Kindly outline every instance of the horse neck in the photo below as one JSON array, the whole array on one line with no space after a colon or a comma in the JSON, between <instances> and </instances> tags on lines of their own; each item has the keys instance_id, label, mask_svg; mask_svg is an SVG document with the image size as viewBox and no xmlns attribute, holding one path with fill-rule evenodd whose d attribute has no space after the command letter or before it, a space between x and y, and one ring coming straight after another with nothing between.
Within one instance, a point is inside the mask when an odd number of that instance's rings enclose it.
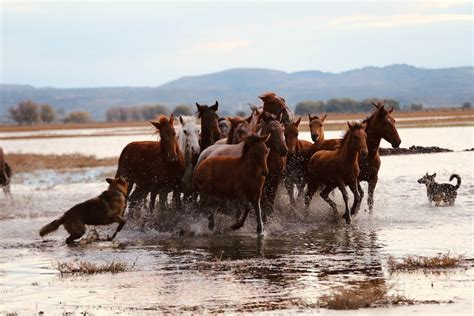
<instances>
[{"instance_id":1,"label":"horse neck","mask_svg":"<svg viewBox=\"0 0 474 316\"><path fill-rule=\"evenodd\" d=\"M373 156L377 154L380 146L380 144L382 137L378 135L374 129L369 125L367 129L366 127L366 132L367 136L366 140L368 152L368 157Z\"/></svg>"},{"instance_id":2,"label":"horse neck","mask_svg":"<svg viewBox=\"0 0 474 316\"><path fill-rule=\"evenodd\" d=\"M251 153L250 151L245 153L240 157L238 159L239 163L243 166L244 169L249 171L249 174L253 174L251 173L257 174L259 170L259 166L256 163L254 159L252 159L251 155L250 157Z\"/></svg>"},{"instance_id":3,"label":"horse neck","mask_svg":"<svg viewBox=\"0 0 474 316\"><path fill-rule=\"evenodd\" d=\"M352 135L348 135L349 137L346 141L338 150L339 154L342 156L345 161L356 161L358 157L358 151L354 148L353 142Z\"/></svg>"}]
</instances>

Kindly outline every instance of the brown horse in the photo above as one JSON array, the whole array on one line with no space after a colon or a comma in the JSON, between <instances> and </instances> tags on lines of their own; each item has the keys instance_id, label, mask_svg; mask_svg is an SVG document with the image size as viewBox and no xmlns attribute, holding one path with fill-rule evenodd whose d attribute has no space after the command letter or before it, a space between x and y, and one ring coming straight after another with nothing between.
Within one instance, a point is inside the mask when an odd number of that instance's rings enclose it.
<instances>
[{"instance_id":1,"label":"brown horse","mask_svg":"<svg viewBox=\"0 0 474 316\"><path fill-rule=\"evenodd\" d=\"M252 129L250 123L252 119L252 115L245 119L238 117L229 117L228 120L230 123L230 129L226 138L221 139L215 143L220 145L225 144L237 144L241 142L244 138L248 136L252 133Z\"/></svg>"},{"instance_id":2,"label":"brown horse","mask_svg":"<svg viewBox=\"0 0 474 316\"><path fill-rule=\"evenodd\" d=\"M6 197L11 196L10 187L10 183L12 175L12 170L9 164L6 162L3 150L0 146L0 185L3 189L4 193Z\"/></svg>"},{"instance_id":3,"label":"brown horse","mask_svg":"<svg viewBox=\"0 0 474 316\"><path fill-rule=\"evenodd\" d=\"M362 201L364 193L360 185L360 182L364 181L368 182L368 203L369 211L372 212L373 208L373 200L374 192L378 179L378 174L381 164L379 153L380 142L382 138L391 144L393 148L398 148L402 143L395 125L396 121L392 116L393 108L389 110L385 110L383 101L371 101L376 110L362 122L366 124L368 155L365 157L360 157L359 161L360 173L358 186ZM359 207L354 210L357 212Z\"/></svg>"},{"instance_id":4,"label":"brown horse","mask_svg":"<svg viewBox=\"0 0 474 316\"><path fill-rule=\"evenodd\" d=\"M244 139L244 147L242 156L238 157L213 157L205 160L199 165L195 171L193 179L194 183L201 195L200 208L206 207L208 200L211 196L226 200L236 200L245 203L245 211L241 219L230 228L234 229L238 229L242 227L250 210L248 203L251 203L255 210L257 222L257 234L261 234L263 230L262 216L261 212L260 203L265 178L268 174L267 162L268 150L264 143L269 139L269 135L262 137L251 135ZM212 213L209 213L209 228L213 230L214 224L214 217Z\"/></svg>"},{"instance_id":5,"label":"brown horse","mask_svg":"<svg viewBox=\"0 0 474 316\"><path fill-rule=\"evenodd\" d=\"M206 105L201 105L196 102L197 112L198 110L198 116L201 120L201 136L200 143L201 151L212 145L221 138L220 129L219 130L218 120L219 118L216 112L218 111L218 102L216 101L214 105L210 106Z\"/></svg>"},{"instance_id":6,"label":"brown horse","mask_svg":"<svg viewBox=\"0 0 474 316\"><path fill-rule=\"evenodd\" d=\"M276 193L286 165L286 157L288 150L284 136L284 129L282 125L279 121L281 114L276 117L264 111L259 118L262 123L260 134L265 135L270 134L270 136L266 144L270 150L267 161L269 173L265 180L264 193L264 216L269 215L272 211Z\"/></svg>"},{"instance_id":7,"label":"brown horse","mask_svg":"<svg viewBox=\"0 0 474 316\"><path fill-rule=\"evenodd\" d=\"M160 136L160 141L142 141L129 143L122 151L119 160L116 177L122 176L127 180L129 187L128 192L129 194L134 183L136 188L130 197L130 209L132 216L137 203L144 200L150 191L151 192L150 205L150 212L154 209L157 194L159 194L160 200L160 209L164 208L167 196L170 191L174 191L175 203L179 204L179 192L181 192L181 182L184 172L184 162L183 155L176 139L176 133L173 125L174 121L174 117L172 113L169 120L164 116L160 116L158 120L149 122L155 126Z\"/></svg>"},{"instance_id":8,"label":"brown horse","mask_svg":"<svg viewBox=\"0 0 474 316\"><path fill-rule=\"evenodd\" d=\"M284 133L285 137L285 141L288 149L287 162L286 166L284 183L290 198L290 204L295 205L296 203L294 193L294 186L297 185L298 192L302 192L305 184L304 180L307 161L310 159L305 159L302 152L312 144L307 141L298 139L299 131L297 130L301 120L301 116L295 122L285 125L285 129Z\"/></svg>"},{"instance_id":9,"label":"brown horse","mask_svg":"<svg viewBox=\"0 0 474 316\"><path fill-rule=\"evenodd\" d=\"M351 213L348 207L348 196L345 187L347 184L354 195L354 203L352 207L352 214L360 202L360 197L358 191L358 177L360 171L358 161L359 155L366 156L368 152L366 141L367 136L364 130L365 126L359 123L348 123L348 129L337 149L333 151L323 150L316 152L311 159L308 166L309 175L308 180L308 189L305 198L305 206L308 207L312 197L320 185L326 185L320 195L332 207L336 219L338 219L338 213L336 205L328 196L337 186L342 193L345 205L345 212L344 217L347 223L351 223Z\"/></svg>"},{"instance_id":10,"label":"brown horse","mask_svg":"<svg viewBox=\"0 0 474 316\"><path fill-rule=\"evenodd\" d=\"M273 92L268 92L258 97L263 101L263 112L271 113L275 115L282 114L282 120L286 125L293 121L293 114L290 109L286 106L285 99L279 96Z\"/></svg>"}]
</instances>

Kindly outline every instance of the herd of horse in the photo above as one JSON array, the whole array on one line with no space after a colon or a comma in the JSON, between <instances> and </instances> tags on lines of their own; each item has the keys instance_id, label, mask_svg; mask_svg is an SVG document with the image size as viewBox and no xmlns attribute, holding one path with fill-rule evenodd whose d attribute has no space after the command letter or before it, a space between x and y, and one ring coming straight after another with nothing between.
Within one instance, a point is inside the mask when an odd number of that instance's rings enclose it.
<instances>
[{"instance_id":1,"label":"herd of horse","mask_svg":"<svg viewBox=\"0 0 474 316\"><path fill-rule=\"evenodd\" d=\"M237 230L243 226L251 209L255 211L258 235L263 232L263 223L272 212L279 184L283 182L292 204L304 199L304 205L308 207L315 192L321 187L321 197L332 207L336 220L340 217L336 205L329 195L336 187L341 191L345 205L344 217L347 223L351 223L351 217L357 214L364 194L360 182L368 181L368 207L372 212L374 202L373 198L380 166L379 147L381 140L385 139L396 149L401 143L392 114L393 109L386 109L382 101L372 101L375 110L361 122L347 122L347 129L342 139L324 139L324 122L326 117L308 115L312 143L298 138L298 128L302 117L296 119L282 97L271 92L258 97L264 102L262 107L251 106L252 112L248 118L232 117L219 117L217 100L213 106L196 104L198 124L194 117L179 117L181 127L176 135L175 116L161 116L151 123L159 135L159 141L139 141L128 144L120 155L116 177L123 177L128 182L129 216L134 218L145 205L148 195L150 195L148 210L154 212L157 195L160 211L168 207L168 196L171 192L173 207L178 210L186 203L197 203L199 212L208 216L210 230L214 228L214 206L222 207L223 203L232 203L233 207L244 212L236 212L237 221L230 227ZM353 206L349 209L346 185L354 195Z\"/></svg>"}]
</instances>

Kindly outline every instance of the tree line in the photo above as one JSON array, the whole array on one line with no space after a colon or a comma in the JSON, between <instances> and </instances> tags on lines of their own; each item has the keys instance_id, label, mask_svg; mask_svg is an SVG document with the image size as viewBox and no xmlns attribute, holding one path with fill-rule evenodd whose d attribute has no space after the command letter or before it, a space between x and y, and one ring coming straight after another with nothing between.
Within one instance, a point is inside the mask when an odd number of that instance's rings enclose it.
<instances>
[{"instance_id":1,"label":"tree line","mask_svg":"<svg viewBox=\"0 0 474 316\"><path fill-rule=\"evenodd\" d=\"M75 123L86 123L94 121L90 114L85 111L77 111L71 112L65 115L63 110L57 110L49 104L41 104L28 100L20 102L15 106L8 109L10 119L20 125L46 124L54 122ZM120 122L150 120L161 114L168 115L173 112L176 116L183 115L193 115L195 111L192 106L183 104L177 105L172 111L166 105L156 104L150 105L119 107L116 106L108 108L105 114L106 121L111 122ZM307 100L297 103L295 109L295 114L300 115L323 113L355 113L370 112L373 108L370 99L365 99L360 101L349 98L336 98L325 101L319 100ZM392 99L384 99L385 107L393 107L397 110L422 111L427 109L422 103L414 103L402 109L401 110L399 101ZM234 115L243 116L248 115L248 111L237 110ZM471 102L464 102L461 107L463 109L471 109Z\"/></svg>"}]
</instances>

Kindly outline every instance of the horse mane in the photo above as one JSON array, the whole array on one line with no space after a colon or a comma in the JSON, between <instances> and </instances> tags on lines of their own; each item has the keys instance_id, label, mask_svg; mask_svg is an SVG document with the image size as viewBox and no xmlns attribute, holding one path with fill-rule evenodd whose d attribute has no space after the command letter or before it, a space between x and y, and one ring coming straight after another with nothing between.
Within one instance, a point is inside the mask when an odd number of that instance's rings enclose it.
<instances>
[{"instance_id":1,"label":"horse mane","mask_svg":"<svg viewBox=\"0 0 474 316\"><path fill-rule=\"evenodd\" d=\"M261 137L255 134L253 134L248 136L247 136L244 141L244 145L242 155L242 157L246 155L246 152L247 154L249 150L252 145L261 141Z\"/></svg>"},{"instance_id":2,"label":"horse mane","mask_svg":"<svg viewBox=\"0 0 474 316\"><path fill-rule=\"evenodd\" d=\"M358 129L363 129L364 127L364 122L358 122L352 121L354 122L350 123L351 126L346 130L342 136L341 142L339 147L342 148L348 140L350 137L352 131Z\"/></svg>"}]
</instances>

